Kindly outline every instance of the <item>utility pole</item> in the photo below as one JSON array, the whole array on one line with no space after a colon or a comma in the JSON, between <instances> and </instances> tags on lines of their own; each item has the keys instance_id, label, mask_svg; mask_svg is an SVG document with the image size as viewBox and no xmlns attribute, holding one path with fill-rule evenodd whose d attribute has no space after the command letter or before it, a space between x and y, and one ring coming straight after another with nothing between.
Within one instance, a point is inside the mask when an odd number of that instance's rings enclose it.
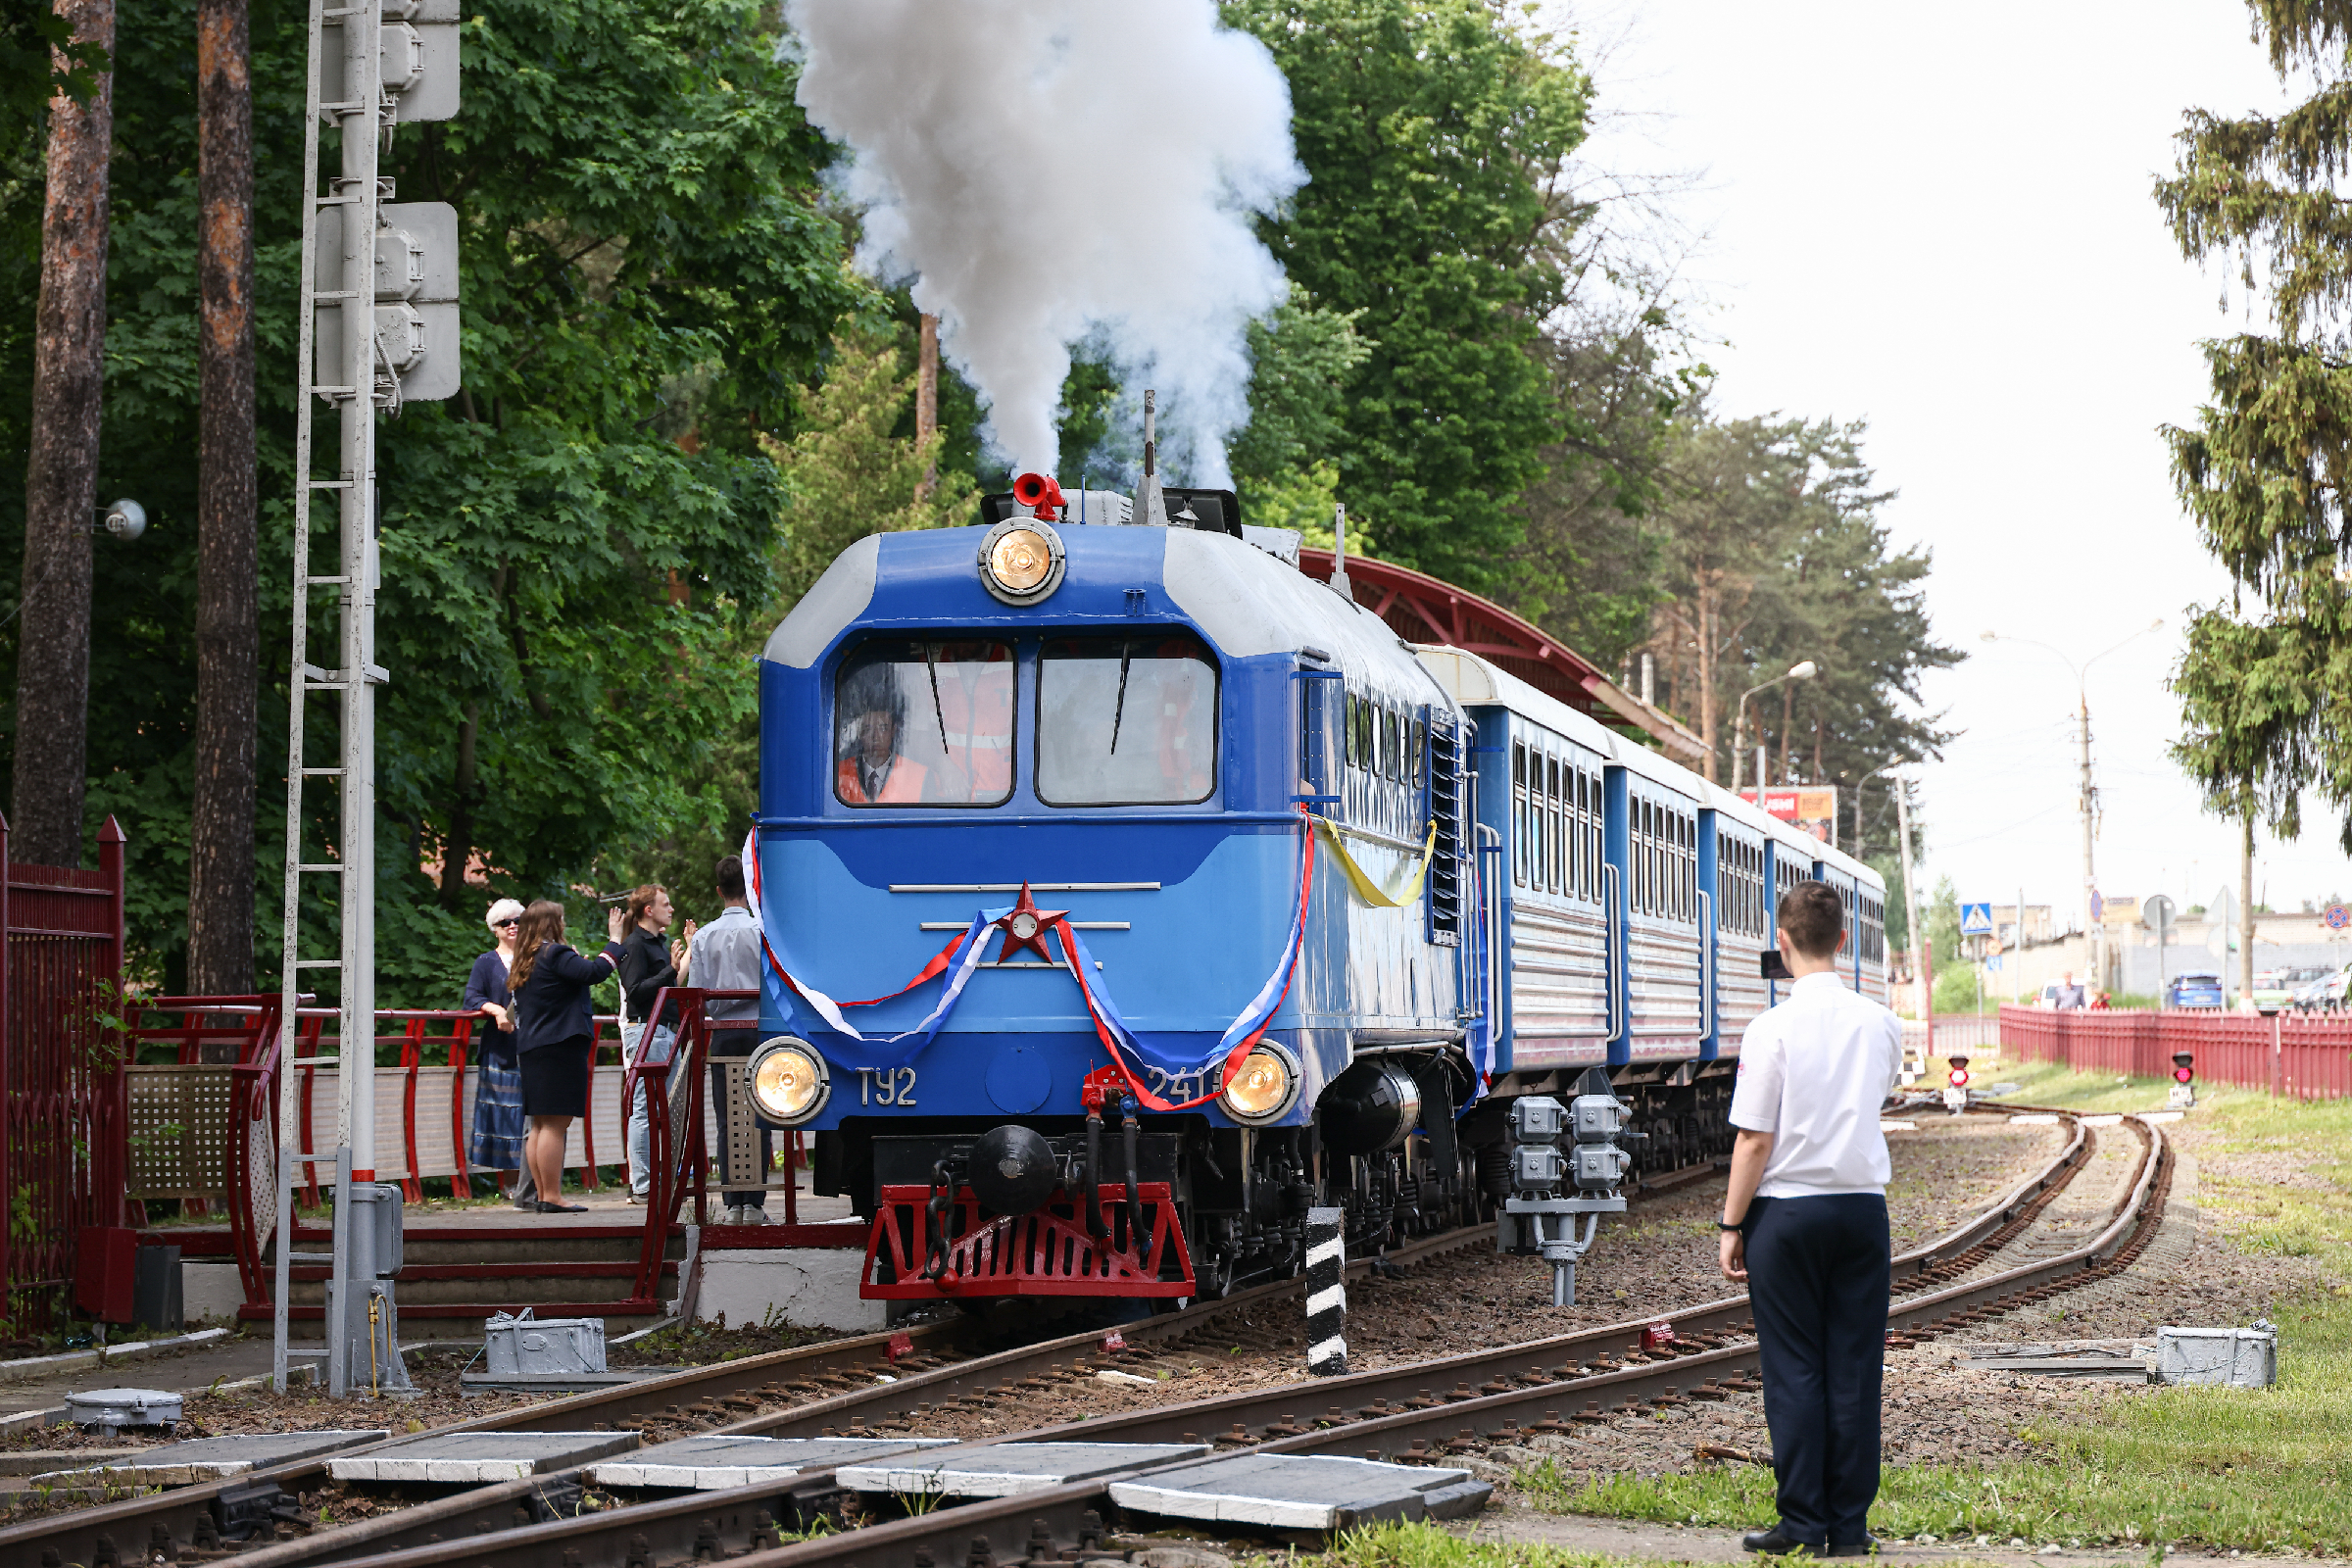
<instances>
[{"instance_id":1,"label":"utility pole","mask_svg":"<svg viewBox=\"0 0 2352 1568\"><path fill-rule=\"evenodd\" d=\"M2238 904L2240 999L2239 1005L2242 1010L2253 1010L2254 971L2254 940L2256 925L2253 896L2253 874L2255 828L2254 810L2249 803L2242 821L2240 869Z\"/></svg>"},{"instance_id":2,"label":"utility pole","mask_svg":"<svg viewBox=\"0 0 2352 1568\"><path fill-rule=\"evenodd\" d=\"M2022 643L2055 655L2076 675L2078 684L2079 804L2082 834L2082 927L2089 943L2091 983L2095 989L2107 989L2103 923L2098 916L2093 854L2096 814L2096 792L2092 777L2086 679L2089 666L2148 632L2162 628L2161 617L2078 664L2059 649L2034 639L2010 636L1989 630L1981 633L1981 641Z\"/></svg>"},{"instance_id":3,"label":"utility pole","mask_svg":"<svg viewBox=\"0 0 2352 1568\"><path fill-rule=\"evenodd\" d=\"M2094 848L2096 793L2092 778L2090 733L2085 687L2079 687L2080 787L2079 792L2082 837L2082 906L2090 957L2089 965L2092 993L2107 989L2103 925L2095 882Z\"/></svg>"},{"instance_id":4,"label":"utility pole","mask_svg":"<svg viewBox=\"0 0 2352 1568\"><path fill-rule=\"evenodd\" d=\"M937 484L937 456L930 444L937 431L937 410L939 363L938 317L924 312L918 318L918 367L915 413L917 449L925 454L924 475L917 487L917 500L928 500Z\"/></svg>"},{"instance_id":5,"label":"utility pole","mask_svg":"<svg viewBox=\"0 0 2352 1568\"><path fill-rule=\"evenodd\" d=\"M1931 983L1926 959L1927 939L1920 919L1908 806L1908 779L1898 778L1895 782L1898 812L1898 828L1907 920L1912 949L1916 1012L1929 1029L1928 1054L1933 1056L1933 1014Z\"/></svg>"},{"instance_id":6,"label":"utility pole","mask_svg":"<svg viewBox=\"0 0 2352 1568\"><path fill-rule=\"evenodd\" d=\"M2026 916L2025 892L2021 884L2017 897L2017 947L2022 950L2025 940ZM2022 960L2012 962L2013 1002L2022 1004L2023 993Z\"/></svg>"}]
</instances>

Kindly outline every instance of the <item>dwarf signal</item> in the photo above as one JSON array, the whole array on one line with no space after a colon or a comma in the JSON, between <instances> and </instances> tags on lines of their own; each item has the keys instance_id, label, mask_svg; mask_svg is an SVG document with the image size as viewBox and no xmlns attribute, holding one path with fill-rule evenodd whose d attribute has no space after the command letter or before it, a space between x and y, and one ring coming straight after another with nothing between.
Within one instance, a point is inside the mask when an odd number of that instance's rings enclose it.
<instances>
[{"instance_id":1,"label":"dwarf signal","mask_svg":"<svg viewBox=\"0 0 2352 1568\"><path fill-rule=\"evenodd\" d=\"M2183 1109L2193 1107L2195 1102L2193 1086L2194 1075L2193 1053L2183 1051L2173 1054L2175 1086L2170 1091L2168 1102L2171 1108Z\"/></svg>"},{"instance_id":2,"label":"dwarf signal","mask_svg":"<svg viewBox=\"0 0 2352 1568\"><path fill-rule=\"evenodd\" d=\"M1948 1057L1949 1068L1943 1099L1947 1111L1956 1116L1966 1110L1969 1100L1969 1086L1972 1080L1968 1069L1969 1057L1961 1054Z\"/></svg>"}]
</instances>

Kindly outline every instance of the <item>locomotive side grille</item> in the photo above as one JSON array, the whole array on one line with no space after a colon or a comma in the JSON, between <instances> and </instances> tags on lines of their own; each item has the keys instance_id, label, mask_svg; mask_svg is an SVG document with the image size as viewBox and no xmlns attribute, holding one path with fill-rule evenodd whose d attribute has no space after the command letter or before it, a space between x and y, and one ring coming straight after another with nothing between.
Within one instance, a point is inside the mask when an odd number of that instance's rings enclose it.
<instances>
[{"instance_id":1,"label":"locomotive side grille","mask_svg":"<svg viewBox=\"0 0 2352 1568\"><path fill-rule=\"evenodd\" d=\"M1434 945L1456 946L1460 943L1463 917L1462 873L1461 731L1451 726L1442 729L1433 721L1429 731L1429 810L1436 834L1428 879L1428 936Z\"/></svg>"}]
</instances>

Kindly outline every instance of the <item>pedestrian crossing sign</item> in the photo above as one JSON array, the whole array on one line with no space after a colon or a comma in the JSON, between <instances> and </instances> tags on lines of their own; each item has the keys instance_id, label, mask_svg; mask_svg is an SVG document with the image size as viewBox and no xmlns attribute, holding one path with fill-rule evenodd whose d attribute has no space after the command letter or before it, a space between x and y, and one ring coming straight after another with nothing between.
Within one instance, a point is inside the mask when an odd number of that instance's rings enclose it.
<instances>
[{"instance_id":1,"label":"pedestrian crossing sign","mask_svg":"<svg viewBox=\"0 0 2352 1568\"><path fill-rule=\"evenodd\" d=\"M1962 905L1960 932L1964 935L1991 935L1994 929L1989 902Z\"/></svg>"}]
</instances>

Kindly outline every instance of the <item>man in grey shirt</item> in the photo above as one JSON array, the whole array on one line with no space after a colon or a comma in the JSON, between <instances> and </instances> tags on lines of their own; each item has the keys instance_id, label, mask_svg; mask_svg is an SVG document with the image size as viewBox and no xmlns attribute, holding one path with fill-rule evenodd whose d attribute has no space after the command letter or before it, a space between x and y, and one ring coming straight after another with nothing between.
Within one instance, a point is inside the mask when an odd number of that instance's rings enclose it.
<instances>
[{"instance_id":1,"label":"man in grey shirt","mask_svg":"<svg viewBox=\"0 0 2352 1568\"><path fill-rule=\"evenodd\" d=\"M707 990L745 990L757 993L760 986L761 935L749 910L741 859L730 855L719 859L714 869L715 887L725 906L717 919L692 934L688 969L692 985ZM729 1058L741 1059L756 1043L760 1004L755 999L708 1002L705 1016L715 1023L750 1022L751 1028L721 1028L712 1037L710 1094L713 1124L724 1129L727 1074L735 1070ZM763 1189L724 1191L722 1223L765 1224ZM760 1167L763 1177L772 1165L772 1132L760 1130Z\"/></svg>"}]
</instances>

